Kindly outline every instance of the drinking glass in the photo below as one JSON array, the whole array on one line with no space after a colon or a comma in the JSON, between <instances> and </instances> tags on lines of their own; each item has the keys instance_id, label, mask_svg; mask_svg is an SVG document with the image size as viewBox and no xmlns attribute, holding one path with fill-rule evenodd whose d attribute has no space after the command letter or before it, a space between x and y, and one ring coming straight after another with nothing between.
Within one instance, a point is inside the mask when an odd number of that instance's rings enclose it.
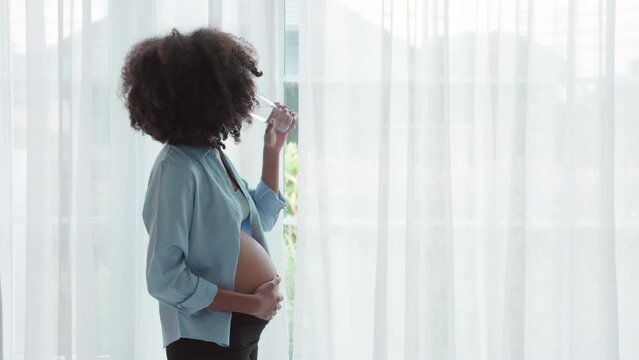
<instances>
[{"instance_id":1,"label":"drinking glass","mask_svg":"<svg viewBox=\"0 0 639 360\"><path fill-rule=\"evenodd\" d=\"M272 123L276 131L283 133L287 132L293 122L293 118L287 111L280 108L273 102L263 96L256 94L256 95L260 100L260 105L250 114L253 118L266 123Z\"/></svg>"}]
</instances>

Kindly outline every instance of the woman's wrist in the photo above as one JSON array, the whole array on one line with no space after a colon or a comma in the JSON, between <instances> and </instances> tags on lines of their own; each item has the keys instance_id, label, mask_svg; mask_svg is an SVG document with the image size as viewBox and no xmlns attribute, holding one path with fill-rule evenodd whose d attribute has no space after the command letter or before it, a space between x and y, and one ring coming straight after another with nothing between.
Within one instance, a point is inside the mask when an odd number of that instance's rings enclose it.
<instances>
[{"instance_id":1,"label":"woman's wrist","mask_svg":"<svg viewBox=\"0 0 639 360\"><path fill-rule=\"evenodd\" d=\"M263 153L267 156L279 156L280 150L281 152L281 147L276 147L266 146L266 144L263 148Z\"/></svg>"}]
</instances>

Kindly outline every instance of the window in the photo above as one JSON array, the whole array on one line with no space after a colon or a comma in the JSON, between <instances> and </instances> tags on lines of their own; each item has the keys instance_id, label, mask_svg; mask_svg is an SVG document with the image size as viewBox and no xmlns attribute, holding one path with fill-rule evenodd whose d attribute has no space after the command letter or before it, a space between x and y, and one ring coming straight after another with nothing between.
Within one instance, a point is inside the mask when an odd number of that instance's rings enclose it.
<instances>
[{"instance_id":1,"label":"window","mask_svg":"<svg viewBox=\"0 0 639 360\"><path fill-rule=\"evenodd\" d=\"M284 189L288 204L284 217L284 234L286 249L286 282L285 287L289 304L288 308L289 348L289 358L292 358L294 313L295 299L295 256L297 232L297 184L298 162L297 150L298 138L298 129L296 128L289 133L285 147L285 160ZM284 102L295 112L299 111L298 91L299 17L299 0L285 0L284 61L284 76L283 80Z\"/></svg>"}]
</instances>

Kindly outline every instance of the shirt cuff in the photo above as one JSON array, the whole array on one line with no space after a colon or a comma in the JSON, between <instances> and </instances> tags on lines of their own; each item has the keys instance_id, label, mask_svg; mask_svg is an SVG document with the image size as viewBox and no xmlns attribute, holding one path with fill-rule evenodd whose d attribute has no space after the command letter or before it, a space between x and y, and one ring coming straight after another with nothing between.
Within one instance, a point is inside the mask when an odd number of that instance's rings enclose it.
<instances>
[{"instance_id":1,"label":"shirt cuff","mask_svg":"<svg viewBox=\"0 0 639 360\"><path fill-rule=\"evenodd\" d=\"M254 201L259 204L260 208L269 213L275 215L279 213L279 211L286 207L287 203L285 198L279 190L278 190L277 194L269 185L267 185L262 178L258 184L257 183L255 197Z\"/></svg>"},{"instance_id":2,"label":"shirt cuff","mask_svg":"<svg viewBox=\"0 0 639 360\"><path fill-rule=\"evenodd\" d=\"M218 290L218 286L206 280L201 277L197 277L198 281L194 293L183 301L177 304L177 307L183 311L192 315L199 311L208 307L212 302Z\"/></svg>"}]
</instances>

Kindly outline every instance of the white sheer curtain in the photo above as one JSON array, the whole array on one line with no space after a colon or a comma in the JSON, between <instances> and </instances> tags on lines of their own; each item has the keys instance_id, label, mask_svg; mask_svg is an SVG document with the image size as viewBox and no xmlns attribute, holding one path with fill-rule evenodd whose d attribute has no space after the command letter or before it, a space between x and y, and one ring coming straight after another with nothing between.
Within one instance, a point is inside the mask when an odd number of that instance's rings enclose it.
<instances>
[{"instance_id":1,"label":"white sheer curtain","mask_svg":"<svg viewBox=\"0 0 639 360\"><path fill-rule=\"evenodd\" d=\"M147 292L144 274L147 238L141 219L141 207L149 171L160 145L130 129L128 115L117 95L121 67L126 53L133 43L147 36L167 33L173 26L183 31L213 24L253 42L259 50L261 68L266 75L259 81L261 93L276 98L278 94L280 60L278 39L281 6L278 1L262 1L94 0L90 1L0 0L0 267L4 348L0 353L7 359L164 359L157 303ZM230 145L229 152L246 179L255 186L261 171L261 144L264 126L257 123L245 130L241 146ZM289 351L285 310L263 332L259 355L264 358L285 359ZM280 225L269 235L280 274L285 275Z\"/></svg>"},{"instance_id":2,"label":"white sheer curtain","mask_svg":"<svg viewBox=\"0 0 639 360\"><path fill-rule=\"evenodd\" d=\"M463 359L474 360L529 359L630 360L639 358L639 186L639 3L632 0L474 0L470 1L404 0L301 1L300 34L300 164L294 359Z\"/></svg>"}]
</instances>

